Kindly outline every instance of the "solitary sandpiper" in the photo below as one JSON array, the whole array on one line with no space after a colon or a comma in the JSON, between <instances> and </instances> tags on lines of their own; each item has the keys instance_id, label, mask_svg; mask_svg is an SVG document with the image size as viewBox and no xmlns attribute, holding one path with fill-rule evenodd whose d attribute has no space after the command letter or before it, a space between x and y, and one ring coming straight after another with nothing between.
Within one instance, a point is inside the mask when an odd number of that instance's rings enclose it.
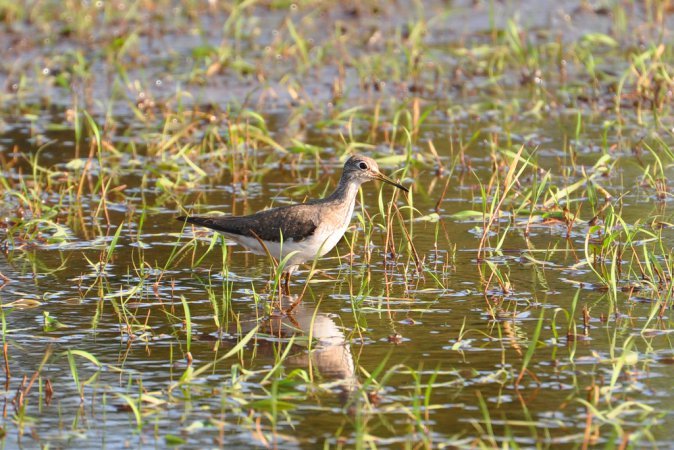
<instances>
[{"instance_id":1,"label":"solitary sandpiper","mask_svg":"<svg viewBox=\"0 0 674 450\"><path fill-rule=\"evenodd\" d=\"M288 255L292 254L283 266L283 291L288 294L290 276L301 264L328 253L339 241L345 232L351 220L358 191L361 184L371 180L382 180L408 193L408 189L380 173L376 160L360 155L353 155L346 161L339 184L332 194L322 199L268 209L246 216L191 217L181 216L177 220L213 229L258 255L270 255L281 261Z\"/></svg>"}]
</instances>

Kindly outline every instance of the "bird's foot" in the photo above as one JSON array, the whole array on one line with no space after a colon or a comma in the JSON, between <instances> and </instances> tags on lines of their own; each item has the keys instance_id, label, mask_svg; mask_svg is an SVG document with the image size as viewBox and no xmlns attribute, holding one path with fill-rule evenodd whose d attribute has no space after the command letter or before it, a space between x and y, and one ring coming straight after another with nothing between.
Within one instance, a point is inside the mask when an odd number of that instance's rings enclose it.
<instances>
[{"instance_id":1,"label":"bird's foot","mask_svg":"<svg viewBox=\"0 0 674 450\"><path fill-rule=\"evenodd\" d=\"M303 297L299 296L293 296L295 297L293 301L289 306L288 308L284 310L284 311L286 315L290 315L294 314L294 311L301 302Z\"/></svg>"},{"instance_id":2,"label":"bird's foot","mask_svg":"<svg viewBox=\"0 0 674 450\"><path fill-rule=\"evenodd\" d=\"M272 300L273 302L272 307L270 313L269 312L270 317L287 317L293 315L295 310L301 301L301 296L295 295L287 295L281 294L276 298Z\"/></svg>"}]
</instances>

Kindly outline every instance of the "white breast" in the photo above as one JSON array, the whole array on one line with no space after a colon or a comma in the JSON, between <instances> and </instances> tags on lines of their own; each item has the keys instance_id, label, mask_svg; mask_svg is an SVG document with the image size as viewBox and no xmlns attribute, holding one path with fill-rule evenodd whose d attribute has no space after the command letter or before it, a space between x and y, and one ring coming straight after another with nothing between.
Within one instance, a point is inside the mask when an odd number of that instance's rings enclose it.
<instances>
[{"instance_id":1,"label":"white breast","mask_svg":"<svg viewBox=\"0 0 674 450\"><path fill-rule=\"evenodd\" d=\"M319 256L322 256L326 254L334 248L343 236L351 221L355 204L355 198L349 207L348 214L344 216L343 222L336 227L335 226L323 225L317 228L316 232L312 238L315 242L313 244L318 252L320 248L320 252Z\"/></svg>"}]
</instances>

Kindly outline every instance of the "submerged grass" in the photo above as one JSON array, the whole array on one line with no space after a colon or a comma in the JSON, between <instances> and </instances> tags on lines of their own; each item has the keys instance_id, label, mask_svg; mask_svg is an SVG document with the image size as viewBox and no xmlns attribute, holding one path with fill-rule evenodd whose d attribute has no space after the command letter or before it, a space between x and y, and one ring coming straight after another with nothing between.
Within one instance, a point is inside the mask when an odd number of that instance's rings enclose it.
<instances>
[{"instance_id":1,"label":"submerged grass","mask_svg":"<svg viewBox=\"0 0 674 450\"><path fill-rule=\"evenodd\" d=\"M672 245L669 176L674 160L671 113L671 2L609 2L605 7L582 3L560 15L533 3L474 2L470 7L418 0L395 7L375 0L343 4L324 2L81 2L24 4L0 1L1 38L10 44L1 65L0 232L3 257L0 266L6 404L1 436L9 447L29 438L46 447L65 440L92 445L159 445L372 448L617 446L636 448L668 442L671 388L660 381L671 376ZM329 193L345 155L355 151L375 155L383 169L413 186L409 197L384 189L363 189L354 223L332 256L311 262L293 283L303 301L281 314L280 275L286 260L271 264L198 229L183 229L172 217L195 210L241 214ZM517 7L530 9L530 19L521 19Z\"/></svg>"}]
</instances>

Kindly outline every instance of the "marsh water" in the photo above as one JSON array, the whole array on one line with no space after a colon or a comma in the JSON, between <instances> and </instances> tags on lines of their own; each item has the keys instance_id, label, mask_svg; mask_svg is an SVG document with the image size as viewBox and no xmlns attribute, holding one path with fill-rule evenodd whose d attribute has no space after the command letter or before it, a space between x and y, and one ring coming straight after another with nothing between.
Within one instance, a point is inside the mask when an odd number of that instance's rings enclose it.
<instances>
[{"instance_id":1,"label":"marsh water","mask_svg":"<svg viewBox=\"0 0 674 450\"><path fill-rule=\"evenodd\" d=\"M0 134L3 339L6 360L1 444L5 448L230 448L659 447L671 447L673 380L670 178L672 171L671 5L667 2L504 1L373 2L118 2L42 2L0 6L5 47L0 72ZM290 297L278 294L273 263L200 228L174 221L181 214L241 214L327 195L336 186L344 160L355 151L378 159L381 170L410 188L410 195L373 182L363 185L351 226L335 250L293 276Z\"/></svg>"}]
</instances>

